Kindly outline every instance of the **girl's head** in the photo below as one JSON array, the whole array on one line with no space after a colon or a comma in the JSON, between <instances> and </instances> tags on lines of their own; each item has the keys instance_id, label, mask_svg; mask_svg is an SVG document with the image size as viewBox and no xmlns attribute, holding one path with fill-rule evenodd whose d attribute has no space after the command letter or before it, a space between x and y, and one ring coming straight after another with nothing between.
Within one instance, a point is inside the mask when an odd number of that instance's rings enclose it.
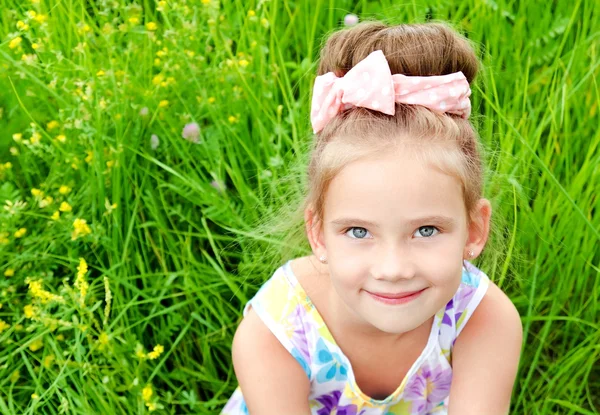
<instances>
[{"instance_id":1,"label":"girl's head","mask_svg":"<svg viewBox=\"0 0 600 415\"><path fill-rule=\"evenodd\" d=\"M478 256L487 240L491 210L489 202L482 198L483 174L477 135L469 120L456 115L437 113L423 106L396 103L394 116L361 107L350 107L336 116L316 135L308 167L308 193L303 207L307 233L314 255L327 257L330 280L343 302L359 316L384 332L401 333L419 326L451 299L460 283L463 261ZM366 22L332 34L322 49L318 75L332 72L341 77L375 50L383 51L392 73L410 76L434 76L462 72L470 83L475 78L479 63L470 43L447 24L435 23L388 26L379 22ZM400 293L428 288L417 300L402 306L388 306L374 301L366 292Z\"/></svg>"}]
</instances>

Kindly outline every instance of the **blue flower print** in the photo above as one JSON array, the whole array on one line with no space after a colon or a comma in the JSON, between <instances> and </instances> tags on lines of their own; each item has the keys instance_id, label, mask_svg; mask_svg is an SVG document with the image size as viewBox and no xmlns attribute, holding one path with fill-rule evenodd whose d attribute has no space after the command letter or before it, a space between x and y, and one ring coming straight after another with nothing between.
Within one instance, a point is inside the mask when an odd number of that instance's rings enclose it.
<instances>
[{"instance_id":1,"label":"blue flower print","mask_svg":"<svg viewBox=\"0 0 600 415\"><path fill-rule=\"evenodd\" d=\"M244 414L249 415L248 409L246 404L244 400L242 400L241 403L241 408L240 408L242 412L240 413Z\"/></svg>"},{"instance_id":2,"label":"blue flower print","mask_svg":"<svg viewBox=\"0 0 600 415\"><path fill-rule=\"evenodd\" d=\"M305 359L296 347L294 347L291 352L292 356L296 359L303 369L310 380L311 377L311 370Z\"/></svg>"},{"instance_id":3,"label":"blue flower print","mask_svg":"<svg viewBox=\"0 0 600 415\"><path fill-rule=\"evenodd\" d=\"M317 375L317 381L320 383L324 383L334 379L340 381L346 380L348 371L340 356L336 353L331 353L324 343L323 339L319 339L317 343L317 348L316 352L317 356L317 362L324 365L319 371Z\"/></svg>"}]
</instances>

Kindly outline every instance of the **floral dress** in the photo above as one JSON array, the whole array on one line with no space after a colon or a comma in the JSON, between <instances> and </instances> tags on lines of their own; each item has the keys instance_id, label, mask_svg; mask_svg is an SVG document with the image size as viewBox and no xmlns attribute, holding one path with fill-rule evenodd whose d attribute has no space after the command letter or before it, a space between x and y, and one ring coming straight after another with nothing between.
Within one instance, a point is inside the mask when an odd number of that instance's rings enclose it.
<instances>
[{"instance_id":1,"label":"floral dress","mask_svg":"<svg viewBox=\"0 0 600 415\"><path fill-rule=\"evenodd\" d=\"M489 277L469 262L465 261L460 285L452 299L435 314L427 344L397 389L383 400L373 399L362 392L356 382L350 361L336 343L322 317L293 273L290 260L278 269L245 306L243 312L245 317L251 305L265 324L303 368L310 382L309 406L313 415L447 415L452 374L451 358L453 346L459 334L482 299L490 282ZM221 415L249 414L239 385L222 410Z\"/></svg>"}]
</instances>

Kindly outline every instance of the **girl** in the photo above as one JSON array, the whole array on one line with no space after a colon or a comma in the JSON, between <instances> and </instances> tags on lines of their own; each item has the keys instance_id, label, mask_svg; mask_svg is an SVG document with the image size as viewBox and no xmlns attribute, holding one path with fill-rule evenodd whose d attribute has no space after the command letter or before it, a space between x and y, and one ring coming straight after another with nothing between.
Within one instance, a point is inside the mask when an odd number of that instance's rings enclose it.
<instances>
[{"instance_id":1,"label":"girl","mask_svg":"<svg viewBox=\"0 0 600 415\"><path fill-rule=\"evenodd\" d=\"M481 271L469 262L481 253L488 238L491 209L489 201L481 197L483 175L476 134L469 120L471 87L479 62L469 42L445 23L435 23L389 26L379 22L365 22L333 34L324 45L313 92L311 118L315 139L308 171L309 192L303 204L306 234L314 255L289 260L277 270L243 309L244 318L234 336L232 348L233 364L239 385L222 411L222 415L431 414L470 415L507 415L520 356L522 329L519 314L509 298Z\"/></svg>"}]
</instances>

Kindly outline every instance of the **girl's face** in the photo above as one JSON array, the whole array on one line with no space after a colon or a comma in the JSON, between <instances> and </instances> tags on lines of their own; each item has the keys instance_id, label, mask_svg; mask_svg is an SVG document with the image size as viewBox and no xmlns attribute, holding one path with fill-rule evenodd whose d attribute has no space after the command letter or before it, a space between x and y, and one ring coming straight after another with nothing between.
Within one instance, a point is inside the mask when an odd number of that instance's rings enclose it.
<instances>
[{"instance_id":1,"label":"girl's face","mask_svg":"<svg viewBox=\"0 0 600 415\"><path fill-rule=\"evenodd\" d=\"M456 292L461 280L463 257L468 236L467 216L460 181L409 155L391 153L380 157L355 162L346 167L332 180L325 196L322 241L331 283L335 293L333 301L339 307L347 309L348 323L358 323L359 327L377 328L376 333L402 334L421 326L446 304ZM374 299L368 292L394 294L423 290L420 296L407 303L396 305L385 304Z\"/></svg>"}]
</instances>

